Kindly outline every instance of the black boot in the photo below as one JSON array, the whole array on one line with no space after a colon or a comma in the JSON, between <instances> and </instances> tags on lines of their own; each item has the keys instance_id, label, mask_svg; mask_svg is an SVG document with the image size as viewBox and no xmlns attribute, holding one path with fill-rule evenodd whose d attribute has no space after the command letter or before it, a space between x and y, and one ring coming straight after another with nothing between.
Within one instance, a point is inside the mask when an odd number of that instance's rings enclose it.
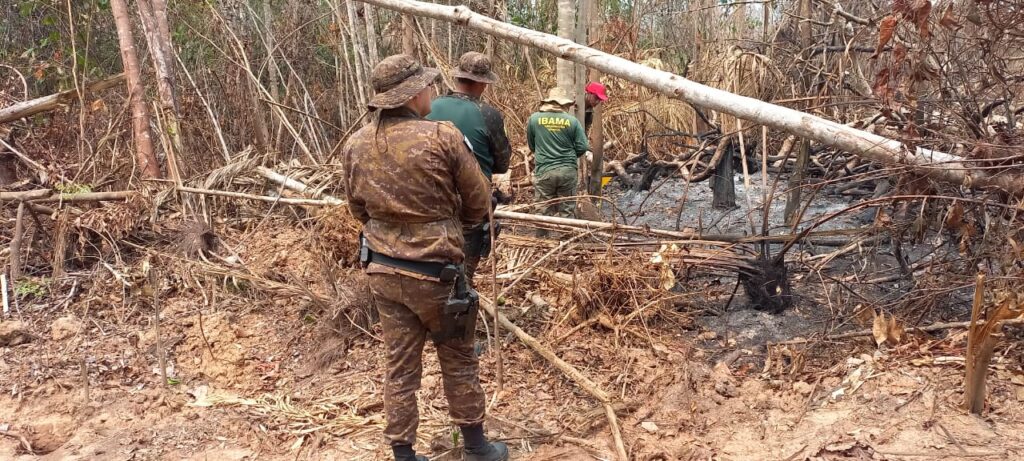
<instances>
[{"instance_id":1,"label":"black boot","mask_svg":"<svg viewBox=\"0 0 1024 461\"><path fill-rule=\"evenodd\" d=\"M509 458L509 451L506 445L500 442L487 442L483 429L482 423L478 425L460 427L465 441L465 461L507 461Z\"/></svg>"},{"instance_id":2,"label":"black boot","mask_svg":"<svg viewBox=\"0 0 1024 461\"><path fill-rule=\"evenodd\" d=\"M394 456L396 461L430 461L427 457L420 455L416 455L411 445L393 445L392 447Z\"/></svg>"}]
</instances>

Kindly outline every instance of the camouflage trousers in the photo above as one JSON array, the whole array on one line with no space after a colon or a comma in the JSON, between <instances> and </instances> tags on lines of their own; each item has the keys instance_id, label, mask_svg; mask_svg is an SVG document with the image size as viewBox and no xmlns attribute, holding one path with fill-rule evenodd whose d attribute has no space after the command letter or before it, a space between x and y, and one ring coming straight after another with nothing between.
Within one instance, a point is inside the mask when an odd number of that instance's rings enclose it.
<instances>
[{"instance_id":1,"label":"camouflage trousers","mask_svg":"<svg viewBox=\"0 0 1024 461\"><path fill-rule=\"evenodd\" d=\"M386 375L384 385L384 404L386 420L384 435L390 445L414 444L419 420L416 393L421 384L423 347L430 331L438 331L440 324L440 313L451 291L451 284L414 279L404 275L370 273L368 277L372 297L380 316L386 351ZM450 418L459 426L472 425L484 422L485 397L479 381L478 362L472 341L464 342L454 339L436 347L442 373L444 393L448 401Z\"/></svg>"},{"instance_id":2,"label":"camouflage trousers","mask_svg":"<svg viewBox=\"0 0 1024 461\"><path fill-rule=\"evenodd\" d=\"M575 196L578 184L577 169L570 166L557 166L534 177L535 202L544 202L550 200ZM546 205L542 213L546 215L568 218L574 218L575 200L564 200L557 203Z\"/></svg>"}]
</instances>

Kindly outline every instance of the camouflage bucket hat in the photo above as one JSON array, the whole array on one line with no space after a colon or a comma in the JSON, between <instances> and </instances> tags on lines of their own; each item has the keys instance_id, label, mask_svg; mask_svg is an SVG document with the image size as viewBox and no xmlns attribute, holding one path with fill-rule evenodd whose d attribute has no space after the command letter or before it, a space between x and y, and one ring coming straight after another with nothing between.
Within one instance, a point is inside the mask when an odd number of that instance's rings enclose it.
<instances>
[{"instance_id":1,"label":"camouflage bucket hat","mask_svg":"<svg viewBox=\"0 0 1024 461\"><path fill-rule=\"evenodd\" d=\"M491 69L491 61L490 57L482 53L476 52L467 52L460 57L458 69L454 73L454 78L462 78L488 84L492 84L498 82L498 77Z\"/></svg>"},{"instance_id":2,"label":"camouflage bucket hat","mask_svg":"<svg viewBox=\"0 0 1024 461\"><path fill-rule=\"evenodd\" d=\"M371 109L390 109L400 107L437 79L440 73L437 69L423 67L419 62L409 55L399 54L385 58L374 67L371 76L371 81L375 94L368 104Z\"/></svg>"}]
</instances>

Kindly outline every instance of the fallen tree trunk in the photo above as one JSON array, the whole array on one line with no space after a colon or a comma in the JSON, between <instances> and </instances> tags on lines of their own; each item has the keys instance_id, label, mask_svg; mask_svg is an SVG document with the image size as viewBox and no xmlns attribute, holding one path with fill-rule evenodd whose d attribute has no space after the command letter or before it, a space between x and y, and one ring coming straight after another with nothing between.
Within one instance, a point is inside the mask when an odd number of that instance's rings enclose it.
<instances>
[{"instance_id":1,"label":"fallen tree trunk","mask_svg":"<svg viewBox=\"0 0 1024 461\"><path fill-rule=\"evenodd\" d=\"M815 245L828 246L842 246L850 242L849 238L828 239L824 238L865 232L869 229L841 230L836 230L813 232L806 235L796 234L771 235L765 236L733 234L702 234L692 231L674 231L640 226L636 226L598 221L557 217L510 211L498 208L494 213L494 217L514 221L544 224L568 229L585 230L598 230L612 233L617 232L641 235L652 235L687 241L697 241L725 243L786 243L797 237ZM634 245L651 245L653 242L635 242ZM670 242L658 242L657 244L666 243Z\"/></svg>"},{"instance_id":2,"label":"fallen tree trunk","mask_svg":"<svg viewBox=\"0 0 1024 461\"><path fill-rule=\"evenodd\" d=\"M700 238L699 234L694 232L681 232L649 228L597 221L591 221L551 216L538 215L501 210L494 211L494 217L519 221L569 226L589 230L599 230L618 231L660 236L688 240Z\"/></svg>"},{"instance_id":3,"label":"fallen tree trunk","mask_svg":"<svg viewBox=\"0 0 1024 461\"><path fill-rule=\"evenodd\" d=\"M22 102L0 109L0 123L5 123L55 109L61 105L76 101L78 97L77 90L72 89L58 93ZM122 73L85 85L84 93L98 92L121 84L126 76Z\"/></svg>"},{"instance_id":4,"label":"fallen tree trunk","mask_svg":"<svg viewBox=\"0 0 1024 461\"><path fill-rule=\"evenodd\" d=\"M963 158L923 148L910 151L899 141L893 140L795 110L705 86L668 72L658 70L545 33L515 26L475 13L465 6L448 6L409 0L359 0L363 2L404 13L456 23L485 34L541 49L557 56L649 88L692 104L731 115L822 143L892 167L907 167L920 174L945 183L975 188L996 187L1017 196L1024 195L1024 178L1020 174L1005 172L993 174L966 166Z\"/></svg>"},{"instance_id":5,"label":"fallen tree trunk","mask_svg":"<svg viewBox=\"0 0 1024 461\"><path fill-rule=\"evenodd\" d=\"M193 194L215 196L219 196L242 199L262 201L264 202L291 205L324 206L336 206L337 204L324 200L263 196L227 191L194 188L182 186L177 188L178 191Z\"/></svg>"}]
</instances>

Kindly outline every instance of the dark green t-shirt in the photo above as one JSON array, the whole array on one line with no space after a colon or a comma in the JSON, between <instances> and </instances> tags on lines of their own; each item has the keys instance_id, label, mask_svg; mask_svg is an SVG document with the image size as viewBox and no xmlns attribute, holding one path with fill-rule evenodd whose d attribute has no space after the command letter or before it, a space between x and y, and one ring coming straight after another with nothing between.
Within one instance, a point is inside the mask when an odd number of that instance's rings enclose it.
<instances>
[{"instance_id":1,"label":"dark green t-shirt","mask_svg":"<svg viewBox=\"0 0 1024 461\"><path fill-rule=\"evenodd\" d=\"M482 171L489 181L494 173L502 174L507 172L511 149L504 128L504 120L500 113L489 105L462 93L453 92L437 98L431 103L431 111L426 118L430 120L452 122L469 140Z\"/></svg>"},{"instance_id":2,"label":"dark green t-shirt","mask_svg":"<svg viewBox=\"0 0 1024 461\"><path fill-rule=\"evenodd\" d=\"M577 158L589 150L588 140L584 130L578 119L567 113L559 111L541 111L531 115L527 127L527 139L530 150L534 152L536 164L534 174L539 175L557 166L569 166L577 169Z\"/></svg>"}]
</instances>

